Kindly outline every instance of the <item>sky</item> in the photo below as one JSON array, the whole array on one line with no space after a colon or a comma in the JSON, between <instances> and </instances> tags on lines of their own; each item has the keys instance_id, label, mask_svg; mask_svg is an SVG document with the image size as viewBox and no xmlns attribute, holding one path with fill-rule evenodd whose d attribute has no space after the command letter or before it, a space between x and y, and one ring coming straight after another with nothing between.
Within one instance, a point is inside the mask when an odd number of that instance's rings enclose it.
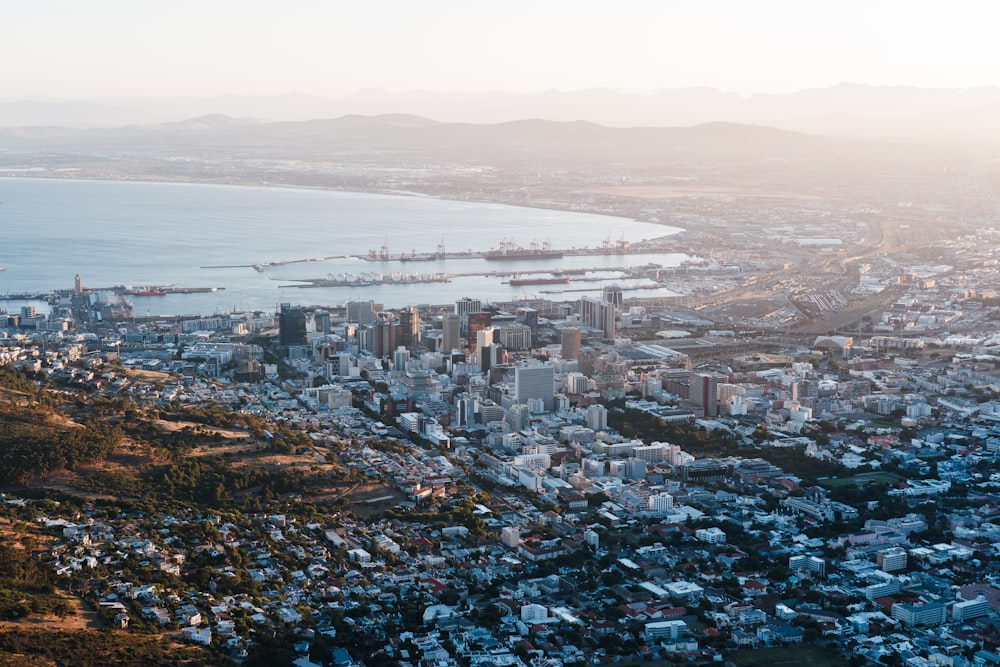
<instances>
[{"instance_id":1,"label":"sky","mask_svg":"<svg viewBox=\"0 0 1000 667\"><path fill-rule=\"evenodd\" d=\"M443 92L575 90L604 87L637 94L699 85L742 93L781 92L851 83L958 88L1000 84L1000 54L995 37L1000 27L1000 4L987 0L944 3L919 0L843 0L839 2L759 0L531 0L196 0L0 0L0 99L88 100L142 96L278 95L291 92L334 97L376 88L391 92L422 90Z\"/></svg>"}]
</instances>

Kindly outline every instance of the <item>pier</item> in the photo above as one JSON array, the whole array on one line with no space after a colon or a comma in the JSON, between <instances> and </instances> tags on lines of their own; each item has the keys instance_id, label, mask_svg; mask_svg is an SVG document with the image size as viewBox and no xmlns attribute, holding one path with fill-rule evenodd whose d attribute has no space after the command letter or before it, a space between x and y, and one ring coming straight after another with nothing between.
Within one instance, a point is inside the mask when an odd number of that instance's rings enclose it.
<instances>
[{"instance_id":1,"label":"pier","mask_svg":"<svg viewBox=\"0 0 1000 667\"><path fill-rule=\"evenodd\" d=\"M395 253L389 251L388 241L379 248L370 250L367 254L323 256L297 259L264 261L250 264L205 265L199 268L207 269L250 268L262 273L269 267L351 258L372 262L425 262L467 259L477 259L496 262L513 261L552 261L567 257L592 256L619 256L679 252L676 242L671 243L672 235L631 244L623 239L614 242L609 238L597 247L573 247L565 249L554 249L548 242L541 244L533 242L526 248L519 246L514 241L506 240L499 247L484 251L465 250L461 251L446 251L442 242L434 252L419 252L415 251Z\"/></svg>"}]
</instances>

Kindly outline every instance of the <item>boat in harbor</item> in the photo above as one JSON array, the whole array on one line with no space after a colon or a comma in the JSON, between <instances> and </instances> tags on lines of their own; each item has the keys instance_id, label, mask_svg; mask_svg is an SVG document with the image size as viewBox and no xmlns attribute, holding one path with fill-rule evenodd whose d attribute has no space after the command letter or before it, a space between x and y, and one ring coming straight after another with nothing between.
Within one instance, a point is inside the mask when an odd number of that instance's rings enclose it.
<instances>
[{"instance_id":1,"label":"boat in harbor","mask_svg":"<svg viewBox=\"0 0 1000 667\"><path fill-rule=\"evenodd\" d=\"M146 297L147 296L164 296L168 293L166 291L158 290L143 290L141 291L133 291L129 292L129 295L134 296Z\"/></svg>"}]
</instances>

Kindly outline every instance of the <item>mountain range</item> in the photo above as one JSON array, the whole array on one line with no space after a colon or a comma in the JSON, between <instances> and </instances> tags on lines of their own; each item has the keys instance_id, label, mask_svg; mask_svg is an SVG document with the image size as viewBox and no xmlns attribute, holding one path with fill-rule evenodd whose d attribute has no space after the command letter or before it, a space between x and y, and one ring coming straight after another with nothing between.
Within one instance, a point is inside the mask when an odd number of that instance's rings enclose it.
<instances>
[{"instance_id":1,"label":"mountain range","mask_svg":"<svg viewBox=\"0 0 1000 667\"><path fill-rule=\"evenodd\" d=\"M789 93L741 95L710 88L671 89L643 95L606 89L519 94L499 92L438 92L416 91L396 94L374 89L334 98L295 93L267 96L226 95L213 98L125 98L84 101L49 101L27 100L0 101L0 127L53 126L101 128L174 122L218 114L267 122L308 121L358 115L403 114L433 118L444 123L499 124L526 119L558 121L584 121L614 127L675 127L717 122L762 125L801 132L856 137L916 138L924 140L1000 140L1000 87L957 89L875 86L844 84Z\"/></svg>"}]
</instances>

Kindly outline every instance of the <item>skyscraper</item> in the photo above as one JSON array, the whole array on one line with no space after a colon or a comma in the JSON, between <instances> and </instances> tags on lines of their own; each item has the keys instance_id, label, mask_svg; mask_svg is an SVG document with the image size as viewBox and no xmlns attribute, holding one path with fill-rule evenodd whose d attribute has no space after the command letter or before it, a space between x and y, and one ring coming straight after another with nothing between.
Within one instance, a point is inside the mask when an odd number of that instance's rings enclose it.
<instances>
[{"instance_id":1,"label":"skyscraper","mask_svg":"<svg viewBox=\"0 0 1000 667\"><path fill-rule=\"evenodd\" d=\"M442 340L442 349L439 351L444 354L448 354L461 347L460 336L460 316L454 313L445 313L442 317L442 329L443 333Z\"/></svg>"},{"instance_id":2,"label":"skyscraper","mask_svg":"<svg viewBox=\"0 0 1000 667\"><path fill-rule=\"evenodd\" d=\"M520 404L528 403L529 399L537 398L542 400L546 412L552 410L555 384L555 368L549 364L531 364L515 366L515 401Z\"/></svg>"},{"instance_id":3,"label":"skyscraper","mask_svg":"<svg viewBox=\"0 0 1000 667\"><path fill-rule=\"evenodd\" d=\"M561 329L561 358L568 360L575 360L579 358L581 343L581 331L579 327L569 327Z\"/></svg>"},{"instance_id":4,"label":"skyscraper","mask_svg":"<svg viewBox=\"0 0 1000 667\"><path fill-rule=\"evenodd\" d=\"M306 345L306 319L304 310L299 306L292 306L288 303L282 303L279 312L279 345L283 347Z\"/></svg>"},{"instance_id":5,"label":"skyscraper","mask_svg":"<svg viewBox=\"0 0 1000 667\"><path fill-rule=\"evenodd\" d=\"M330 333L330 315L329 311L319 309L314 310L314 325L316 333L325 334Z\"/></svg>"},{"instance_id":6,"label":"skyscraper","mask_svg":"<svg viewBox=\"0 0 1000 667\"><path fill-rule=\"evenodd\" d=\"M399 315L398 343L408 348L412 348L419 343L420 325L420 320L418 311L411 306L402 310Z\"/></svg>"},{"instance_id":7,"label":"skyscraper","mask_svg":"<svg viewBox=\"0 0 1000 667\"><path fill-rule=\"evenodd\" d=\"M692 373L689 380L689 400L700 409L703 417L714 417L718 415L718 379L716 375L708 373Z\"/></svg>"},{"instance_id":8,"label":"skyscraper","mask_svg":"<svg viewBox=\"0 0 1000 667\"><path fill-rule=\"evenodd\" d=\"M610 285L604 287L602 290L602 296L603 300L613 304L616 310L620 312L623 308L623 290L621 286L617 285Z\"/></svg>"},{"instance_id":9,"label":"skyscraper","mask_svg":"<svg viewBox=\"0 0 1000 667\"><path fill-rule=\"evenodd\" d=\"M481 300L467 297L465 297L455 302L455 312L463 322L467 320L468 316L473 313L478 313L482 311Z\"/></svg>"},{"instance_id":10,"label":"skyscraper","mask_svg":"<svg viewBox=\"0 0 1000 667\"><path fill-rule=\"evenodd\" d=\"M468 314L468 339L470 351L475 351L479 341L478 335L480 331L490 328L492 324L492 317L490 313L480 312ZM492 343L492 337L489 342Z\"/></svg>"},{"instance_id":11,"label":"skyscraper","mask_svg":"<svg viewBox=\"0 0 1000 667\"><path fill-rule=\"evenodd\" d=\"M379 313L379 316L372 329L372 351L374 356L381 359L389 356L396 349L396 335L398 326L396 321L389 313Z\"/></svg>"},{"instance_id":12,"label":"skyscraper","mask_svg":"<svg viewBox=\"0 0 1000 667\"><path fill-rule=\"evenodd\" d=\"M589 327L601 330L603 339L609 341L614 339L615 331L615 307L613 302L591 297L582 297L577 305L582 323Z\"/></svg>"},{"instance_id":13,"label":"skyscraper","mask_svg":"<svg viewBox=\"0 0 1000 667\"><path fill-rule=\"evenodd\" d=\"M375 320L375 304L371 301L358 301L356 302L348 302L346 309L347 321L365 326L373 324Z\"/></svg>"}]
</instances>

